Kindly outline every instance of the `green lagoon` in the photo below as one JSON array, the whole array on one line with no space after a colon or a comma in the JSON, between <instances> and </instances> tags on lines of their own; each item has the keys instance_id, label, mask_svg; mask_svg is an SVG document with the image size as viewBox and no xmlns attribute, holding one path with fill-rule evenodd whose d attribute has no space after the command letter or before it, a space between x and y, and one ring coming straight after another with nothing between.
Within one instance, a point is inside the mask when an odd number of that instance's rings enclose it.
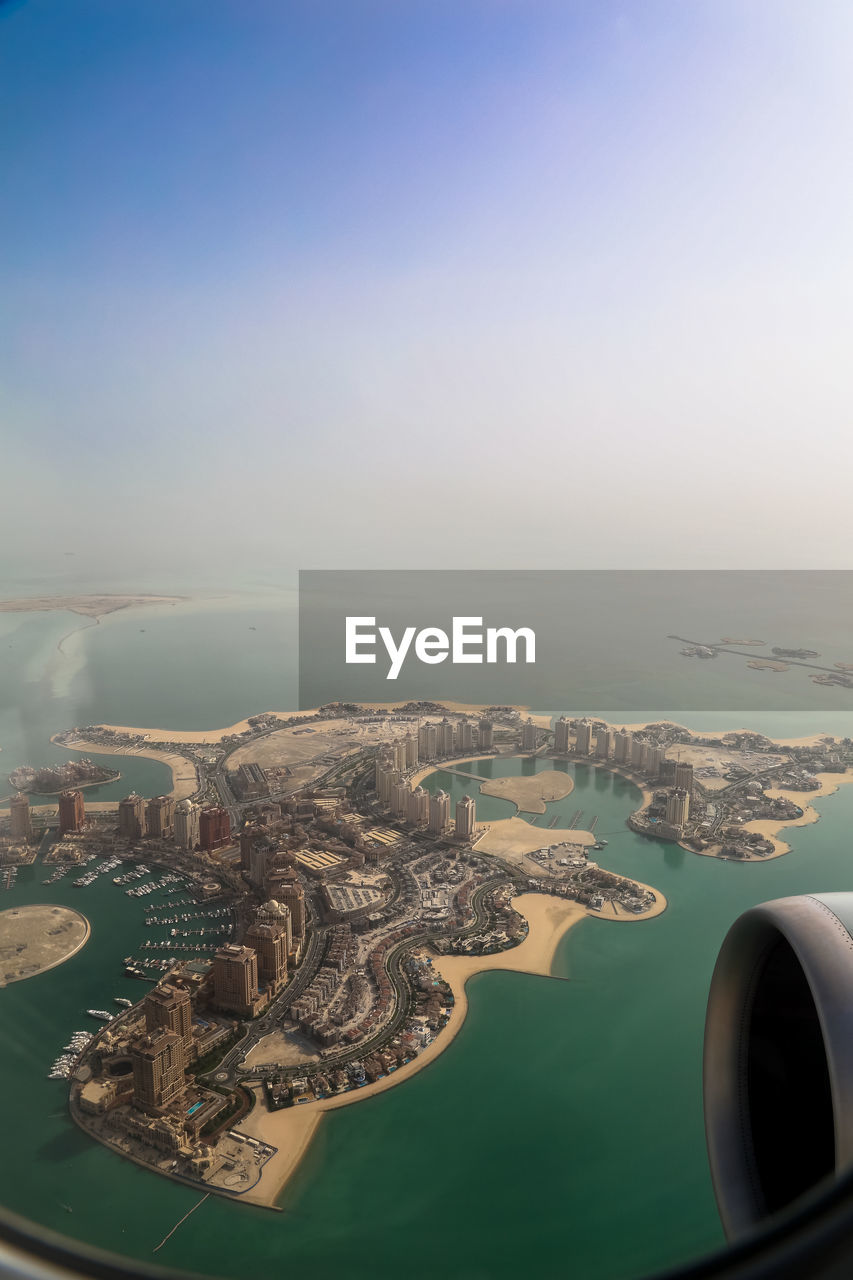
<instances>
[{"instance_id":1,"label":"green lagoon","mask_svg":"<svg viewBox=\"0 0 853 1280\"><path fill-rule=\"evenodd\" d=\"M516 759L466 765L484 777L543 767L567 768L575 779L572 794L548 806L541 828L557 813L563 826L578 807L599 817L597 832L609 840L599 862L662 890L670 906L660 918L628 927L587 918L569 933L558 950L554 972L569 983L493 971L471 980L469 1018L445 1054L401 1087L328 1115L275 1213L211 1198L152 1256L152 1250L200 1196L122 1160L80 1134L65 1114L65 1085L45 1077L70 1032L87 1025L86 1007L110 1007L114 995L139 995L139 984L122 977L122 959L144 935L141 904L104 877L79 891L66 879L46 888L41 865L20 870L15 889L0 894L0 908L31 902L62 902L88 915L93 935L83 951L55 970L0 990L0 1076L6 1101L0 1202L30 1220L83 1242L166 1266L225 1276L274 1275L302 1266L319 1277L446 1276L449 1280L530 1275L606 1280L642 1276L722 1245L706 1162L701 1109L701 1055L705 1000L715 957L729 924L748 906L771 897L849 887L853 786L819 801L820 823L791 831L792 854L766 864L726 864L643 839L624 827L639 794L631 782L593 767ZM291 617L274 602L229 599L180 612L133 611L79 634L68 658L56 657L56 642L69 630L68 615L42 614L0 616L6 654L0 690L0 768L52 759L46 737L61 728L98 721L212 729L264 708L293 706L293 666L282 655ZM853 714L744 712L727 720L782 735L814 729L848 733ZM163 770L136 760L133 786L149 795L164 789ZM436 771L424 785L476 794L477 782ZM229 670L231 651L256 626L254 659ZM482 817L511 816L515 806L493 798L477 798ZM682 722L718 729L720 718L681 715ZM121 791L129 790L128 761L120 757Z\"/></svg>"}]
</instances>

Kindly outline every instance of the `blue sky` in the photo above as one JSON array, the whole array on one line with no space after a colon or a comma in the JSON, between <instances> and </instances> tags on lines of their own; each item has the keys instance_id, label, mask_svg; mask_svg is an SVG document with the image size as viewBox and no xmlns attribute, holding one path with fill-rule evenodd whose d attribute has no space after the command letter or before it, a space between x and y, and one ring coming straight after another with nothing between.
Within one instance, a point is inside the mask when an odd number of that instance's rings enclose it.
<instances>
[{"instance_id":1,"label":"blue sky","mask_svg":"<svg viewBox=\"0 0 853 1280\"><path fill-rule=\"evenodd\" d=\"M274 566L692 567L845 566L850 430L851 55L853 10L839 3L554 3L511 0L305 3L39 0L0 7L4 275L0 364L7 553L26 520L28 558L49 569L62 543L93 567L155 570L173 559L176 534L190 567L215 557L228 578L249 555Z\"/></svg>"}]
</instances>

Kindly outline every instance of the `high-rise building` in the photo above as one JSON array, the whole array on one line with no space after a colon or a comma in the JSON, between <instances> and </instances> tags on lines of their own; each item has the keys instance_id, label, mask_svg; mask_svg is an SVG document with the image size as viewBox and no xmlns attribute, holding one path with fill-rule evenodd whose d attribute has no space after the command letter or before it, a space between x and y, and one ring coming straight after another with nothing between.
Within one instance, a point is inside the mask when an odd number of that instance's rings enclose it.
<instances>
[{"instance_id":1,"label":"high-rise building","mask_svg":"<svg viewBox=\"0 0 853 1280\"><path fill-rule=\"evenodd\" d=\"M201 810L199 817L199 842L202 850L209 851L222 847L230 843L230 818L227 810L220 807L210 807Z\"/></svg>"},{"instance_id":2,"label":"high-rise building","mask_svg":"<svg viewBox=\"0 0 853 1280\"><path fill-rule=\"evenodd\" d=\"M533 751L536 749L538 737L537 728L529 717L522 727L521 745L522 751Z\"/></svg>"},{"instance_id":3,"label":"high-rise building","mask_svg":"<svg viewBox=\"0 0 853 1280\"><path fill-rule=\"evenodd\" d=\"M304 939L307 924L304 890L293 873L293 878L281 881L277 890L279 901L289 909L292 923L292 934L294 941L298 943Z\"/></svg>"},{"instance_id":4,"label":"high-rise building","mask_svg":"<svg viewBox=\"0 0 853 1280\"><path fill-rule=\"evenodd\" d=\"M634 738L632 743L631 754L631 767L641 772L645 772L648 756L648 743L638 738Z\"/></svg>"},{"instance_id":5,"label":"high-rise building","mask_svg":"<svg viewBox=\"0 0 853 1280\"><path fill-rule=\"evenodd\" d=\"M393 744L392 752L393 768L401 773L405 771L406 767L406 757L407 751L405 741L401 740Z\"/></svg>"},{"instance_id":6,"label":"high-rise building","mask_svg":"<svg viewBox=\"0 0 853 1280\"><path fill-rule=\"evenodd\" d=\"M175 807L174 820L174 839L181 849L192 850L199 844L199 807L190 800L186 799L179 802Z\"/></svg>"},{"instance_id":7,"label":"high-rise building","mask_svg":"<svg viewBox=\"0 0 853 1280\"><path fill-rule=\"evenodd\" d=\"M67 832L79 832L85 825L85 812L84 797L82 791L78 789L70 789L60 793L58 802L59 822L59 834L63 835Z\"/></svg>"},{"instance_id":8,"label":"high-rise building","mask_svg":"<svg viewBox=\"0 0 853 1280\"><path fill-rule=\"evenodd\" d=\"M606 726L597 730L595 738L595 753L597 758L602 759L609 759L613 752L615 743L615 736L613 731Z\"/></svg>"},{"instance_id":9,"label":"high-rise building","mask_svg":"<svg viewBox=\"0 0 853 1280\"><path fill-rule=\"evenodd\" d=\"M592 754L593 734L593 725L591 721L585 718L578 722L576 732L576 749L579 754L588 755Z\"/></svg>"},{"instance_id":10,"label":"high-rise building","mask_svg":"<svg viewBox=\"0 0 853 1280\"><path fill-rule=\"evenodd\" d=\"M11 835L13 839L29 840L32 836L32 824L29 798L22 793L18 793L10 799L10 819Z\"/></svg>"},{"instance_id":11,"label":"high-rise building","mask_svg":"<svg viewBox=\"0 0 853 1280\"><path fill-rule=\"evenodd\" d=\"M665 757L661 763L659 772L660 782L667 786L674 786L677 763L675 759Z\"/></svg>"},{"instance_id":12,"label":"high-rise building","mask_svg":"<svg viewBox=\"0 0 853 1280\"><path fill-rule=\"evenodd\" d=\"M391 791L390 804L392 815L399 818L406 818L408 814L408 802L411 791L409 784L403 780L394 783Z\"/></svg>"},{"instance_id":13,"label":"high-rise building","mask_svg":"<svg viewBox=\"0 0 853 1280\"><path fill-rule=\"evenodd\" d=\"M455 813L455 833L458 838L471 838L475 832L476 814L476 803L471 796L465 794L457 803Z\"/></svg>"},{"instance_id":14,"label":"high-rise building","mask_svg":"<svg viewBox=\"0 0 853 1280\"><path fill-rule=\"evenodd\" d=\"M149 800L146 810L146 822L148 835L157 838L168 838L172 836L173 832L175 801L169 796L162 795Z\"/></svg>"},{"instance_id":15,"label":"high-rise building","mask_svg":"<svg viewBox=\"0 0 853 1280\"><path fill-rule=\"evenodd\" d=\"M411 732L405 739L406 753L405 766L407 769L416 766L419 762L419 747L418 736Z\"/></svg>"},{"instance_id":16,"label":"high-rise building","mask_svg":"<svg viewBox=\"0 0 853 1280\"><path fill-rule=\"evenodd\" d=\"M569 750L569 731L570 725L565 716L561 716L554 726L554 750L558 753L567 753Z\"/></svg>"},{"instance_id":17,"label":"high-rise building","mask_svg":"<svg viewBox=\"0 0 853 1280\"><path fill-rule=\"evenodd\" d=\"M409 823L416 825L423 825L429 821L429 794L423 787L419 786L409 793L407 817Z\"/></svg>"},{"instance_id":18,"label":"high-rise building","mask_svg":"<svg viewBox=\"0 0 853 1280\"><path fill-rule=\"evenodd\" d=\"M479 745L482 750L489 751L493 749L494 745L494 727L492 722L485 718L479 720Z\"/></svg>"},{"instance_id":19,"label":"high-rise building","mask_svg":"<svg viewBox=\"0 0 853 1280\"><path fill-rule=\"evenodd\" d=\"M180 1096L185 1087L183 1047L181 1037L173 1032L161 1027L136 1040L131 1047L131 1057L133 1072L133 1103L146 1111L157 1111L166 1108Z\"/></svg>"},{"instance_id":20,"label":"high-rise building","mask_svg":"<svg viewBox=\"0 0 853 1280\"><path fill-rule=\"evenodd\" d=\"M431 835L442 835L450 822L450 795L442 789L430 796L429 831Z\"/></svg>"},{"instance_id":21,"label":"high-rise building","mask_svg":"<svg viewBox=\"0 0 853 1280\"><path fill-rule=\"evenodd\" d=\"M685 790L692 795L693 791L694 777L694 771L693 764L688 762L677 761L675 772L675 788Z\"/></svg>"},{"instance_id":22,"label":"high-rise building","mask_svg":"<svg viewBox=\"0 0 853 1280\"><path fill-rule=\"evenodd\" d=\"M260 832L258 826L247 822L239 830L238 841L240 852L240 870L248 873L250 867L251 849Z\"/></svg>"},{"instance_id":23,"label":"high-rise building","mask_svg":"<svg viewBox=\"0 0 853 1280\"><path fill-rule=\"evenodd\" d=\"M402 778L401 771L386 764L380 772L378 795L380 802L385 805L390 805L392 789L395 783L399 782Z\"/></svg>"},{"instance_id":24,"label":"high-rise building","mask_svg":"<svg viewBox=\"0 0 853 1280\"><path fill-rule=\"evenodd\" d=\"M273 899L266 902L258 911L255 922L256 925L265 924L273 925L283 930L285 937L285 945L286 955L290 954L293 949L292 924L291 914L288 905Z\"/></svg>"},{"instance_id":25,"label":"high-rise building","mask_svg":"<svg viewBox=\"0 0 853 1280\"><path fill-rule=\"evenodd\" d=\"M466 719L464 719L459 722L457 729L457 749L462 752L467 752L473 750L474 743L473 736L473 723Z\"/></svg>"},{"instance_id":26,"label":"high-rise building","mask_svg":"<svg viewBox=\"0 0 853 1280\"><path fill-rule=\"evenodd\" d=\"M246 944L256 952L258 980L271 994L275 994L285 983L287 978L287 961L288 947L287 930L282 923L267 923L256 921L249 930L246 936Z\"/></svg>"},{"instance_id":27,"label":"high-rise building","mask_svg":"<svg viewBox=\"0 0 853 1280\"><path fill-rule=\"evenodd\" d=\"M256 1011L259 998L257 954L252 947L227 944L215 953L213 967L214 998L218 1007L241 1016L252 1016Z\"/></svg>"},{"instance_id":28,"label":"high-rise building","mask_svg":"<svg viewBox=\"0 0 853 1280\"><path fill-rule=\"evenodd\" d=\"M619 763L630 765L633 740L632 734L628 731L623 729L616 732L615 737L614 750L615 760Z\"/></svg>"},{"instance_id":29,"label":"high-rise building","mask_svg":"<svg viewBox=\"0 0 853 1280\"><path fill-rule=\"evenodd\" d=\"M129 839L139 839L146 835L146 825L144 799L134 792L119 802L118 810L119 824L119 836Z\"/></svg>"},{"instance_id":30,"label":"high-rise building","mask_svg":"<svg viewBox=\"0 0 853 1280\"><path fill-rule=\"evenodd\" d=\"M182 1044L185 1064L189 1062L192 1048L192 1006L189 991L184 987L169 983L165 983L156 987L146 995L143 1005L147 1032L151 1032L159 1028L172 1032L180 1038Z\"/></svg>"},{"instance_id":31,"label":"high-rise building","mask_svg":"<svg viewBox=\"0 0 853 1280\"><path fill-rule=\"evenodd\" d=\"M249 858L248 877L251 883L259 887L263 885L272 862L276 854L276 845L274 841L256 832L249 851Z\"/></svg>"},{"instance_id":32,"label":"high-rise building","mask_svg":"<svg viewBox=\"0 0 853 1280\"><path fill-rule=\"evenodd\" d=\"M418 733L418 742L419 758L423 760L435 759L437 752L437 729L435 723L427 723L420 726Z\"/></svg>"},{"instance_id":33,"label":"high-rise building","mask_svg":"<svg viewBox=\"0 0 853 1280\"><path fill-rule=\"evenodd\" d=\"M656 779L660 773L664 758L664 748L656 744L649 744L647 753L646 764L646 771L649 776Z\"/></svg>"},{"instance_id":34,"label":"high-rise building","mask_svg":"<svg viewBox=\"0 0 853 1280\"><path fill-rule=\"evenodd\" d=\"M452 723L446 717L436 726L437 736L437 756L444 757L452 755L454 750L454 728Z\"/></svg>"},{"instance_id":35,"label":"high-rise building","mask_svg":"<svg viewBox=\"0 0 853 1280\"><path fill-rule=\"evenodd\" d=\"M687 823L689 816L690 799L689 792L685 789L674 789L668 793L666 805L666 822L675 827L682 827Z\"/></svg>"}]
</instances>

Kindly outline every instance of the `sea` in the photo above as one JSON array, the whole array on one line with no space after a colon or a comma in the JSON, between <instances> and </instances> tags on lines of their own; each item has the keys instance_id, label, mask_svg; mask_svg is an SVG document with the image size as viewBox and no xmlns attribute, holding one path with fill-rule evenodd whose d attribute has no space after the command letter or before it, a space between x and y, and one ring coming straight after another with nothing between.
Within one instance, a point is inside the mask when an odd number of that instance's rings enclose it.
<instances>
[{"instance_id":1,"label":"sea","mask_svg":"<svg viewBox=\"0 0 853 1280\"><path fill-rule=\"evenodd\" d=\"M130 1164L81 1134L67 1116L66 1086L46 1074L73 1030L95 1028L85 1009L114 1007L114 996L139 997L141 984L124 977L122 958L146 937L143 903L102 875L88 888L74 889L69 876L47 887L42 865L21 869L13 889L0 892L0 910L27 903L59 903L84 912L93 927L87 947L57 969L0 990L0 1083L5 1098L0 1203L32 1224L82 1244L166 1267L219 1276L274 1275L304 1268L317 1277L445 1276L449 1280L488 1280L525 1274L586 1280L633 1280L718 1249L724 1244L710 1185L702 1123L701 1065L704 1012L711 972L725 932L740 913L757 902L789 894L849 888L853 785L818 801L819 822L786 832L792 853L767 863L727 864L642 838L625 826L639 793L631 782L590 765L521 760L475 761L465 767L485 778L556 766L572 774L575 789L537 821L564 827L579 808L609 843L597 857L604 867L642 880L665 894L669 908L658 919L629 925L586 918L561 941L551 978L488 971L471 979L467 1020L444 1054L400 1087L326 1115L275 1212L211 1197L153 1252L202 1194ZM247 589L194 591L160 582L148 589L192 596L183 604L130 609L93 621L68 612L0 614L0 788L15 765L49 763L69 755L48 741L60 729L101 722L164 728L215 729L262 710L296 706L295 601L293 591L258 583ZM738 712L674 712L671 717L700 730L746 726L781 737L816 731L853 734L853 695L837 689L834 705L810 711L751 710L747 683ZM149 796L169 789L169 772L157 762L121 756L114 761L122 780L87 792L89 799L114 799L132 789ZM477 783L437 770L423 785L448 789L454 801ZM512 817L509 801L477 796L479 818ZM667 719L667 706L632 711L631 721ZM537 711L572 714L561 693Z\"/></svg>"}]
</instances>

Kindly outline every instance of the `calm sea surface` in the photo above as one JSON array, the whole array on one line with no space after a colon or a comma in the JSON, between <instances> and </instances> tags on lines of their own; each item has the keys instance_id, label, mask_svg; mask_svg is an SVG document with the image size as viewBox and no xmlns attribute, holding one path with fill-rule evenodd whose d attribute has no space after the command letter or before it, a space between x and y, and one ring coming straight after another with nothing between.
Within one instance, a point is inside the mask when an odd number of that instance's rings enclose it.
<instances>
[{"instance_id":1,"label":"calm sea surface","mask_svg":"<svg viewBox=\"0 0 853 1280\"><path fill-rule=\"evenodd\" d=\"M628 781L590 767L561 765L574 775L575 790L547 810L564 824L579 807L609 842L600 863L658 887L670 905L660 919L626 926L587 919L566 935L554 971L571 982L490 972L471 981L469 1018L445 1055L400 1088L327 1116L276 1214L212 1198L187 1221L155 1257L165 1265L228 1276L273 1275L303 1265L315 1275L492 1277L573 1275L594 1280L640 1276L722 1244L708 1176L701 1116L701 1040L707 988L718 948L732 919L753 903L785 894L848 888L853 785L819 802L820 823L791 831L792 854L762 866L721 863L641 839L624 826L638 793ZM268 707L283 709L294 703L293 613L289 602L259 594L116 614L94 627L72 614L0 615L0 770L67 757L46 741L58 729L97 721L174 728L216 728ZM83 1137L67 1118L63 1083L46 1080L47 1070L72 1031L88 1025L87 1007L110 1007L114 995L139 996L140 985L123 977L121 959L145 937L142 906L105 877L79 891L67 879L45 888L42 867L21 870L15 890L0 893L0 908L31 902L62 902L84 912L93 924L91 941L71 962L38 977L0 990L5 1159L0 1162L0 1202L34 1221L86 1242L150 1261L154 1247L198 1198L197 1193L138 1169ZM744 712L729 716L677 713L680 721L713 729L742 723L777 734L853 731L853 713ZM123 780L100 794L157 793L168 787L168 773L155 763L116 758ZM485 777L551 766L548 762L484 761L465 766ZM454 799L478 784L437 771L424 785L448 789ZM481 817L512 816L514 806L494 798L477 797ZM663 708L635 714L637 720L665 717Z\"/></svg>"}]
</instances>

